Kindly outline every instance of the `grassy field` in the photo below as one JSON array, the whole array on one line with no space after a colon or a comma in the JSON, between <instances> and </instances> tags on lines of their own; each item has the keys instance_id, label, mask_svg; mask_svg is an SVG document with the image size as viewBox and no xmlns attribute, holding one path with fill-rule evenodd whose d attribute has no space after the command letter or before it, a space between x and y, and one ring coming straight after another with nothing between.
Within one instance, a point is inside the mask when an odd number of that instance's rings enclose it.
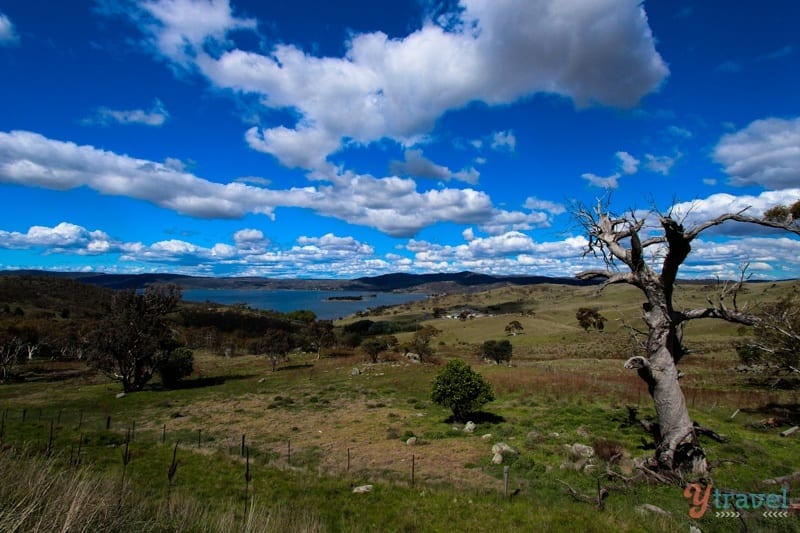
<instances>
[{"instance_id":1,"label":"grassy field","mask_svg":"<svg viewBox=\"0 0 800 533\"><path fill-rule=\"evenodd\" d=\"M746 512L739 518L719 518L712 507L701 520L691 519L682 486L624 481L635 474L634 459L652 455L652 441L630 417L652 417L654 412L644 384L621 364L637 350L630 327L639 327L640 296L631 288L611 287L598 298L591 288L541 285L443 297L388 310L371 321L416 315L442 331L432 342L438 359L464 358L490 382L498 398L475 417L476 429L472 434L450 421L450 413L429 401L431 383L440 367L407 363L401 354L383 354L384 361L369 365L362 354L317 359L313 354L294 354L273 373L268 360L251 356L224 358L196 351L194 376L180 390L161 390L157 382L147 390L118 398L120 387L72 363L39 362L26 366L27 382L0 386L0 479L0 530L7 531L504 531L688 531L692 524L706 531L800 531L800 516L765 517L761 510ZM798 389L773 388L739 371L733 343L744 332L723 322L701 321L688 325L685 338L693 353L684 360L682 385L694 420L728 437L725 443L704 439L712 469L711 483L722 492L779 493L783 488L763 481L799 471L798 434L781 438L780 431L800 422ZM515 348L511 367L487 365L476 358L477 348L485 340L509 338ZM741 300L773 300L799 284L751 284ZM578 307L596 307L607 320L604 332L582 330L574 317ZM715 287L689 284L679 288L677 301L688 307L702 306ZM430 318L434 307L480 310L478 317L467 321ZM568 448L576 443L594 446L598 453L587 462L571 456ZM492 464L492 445L503 442L513 448L501 465ZM512 319L521 322L524 333L507 338L504 328ZM601 509L594 503L599 485L610 491ZM788 496L800 496L800 478L788 484ZM371 493L355 494L352 488L372 484ZM178 463L170 480L173 452Z\"/></svg>"}]
</instances>

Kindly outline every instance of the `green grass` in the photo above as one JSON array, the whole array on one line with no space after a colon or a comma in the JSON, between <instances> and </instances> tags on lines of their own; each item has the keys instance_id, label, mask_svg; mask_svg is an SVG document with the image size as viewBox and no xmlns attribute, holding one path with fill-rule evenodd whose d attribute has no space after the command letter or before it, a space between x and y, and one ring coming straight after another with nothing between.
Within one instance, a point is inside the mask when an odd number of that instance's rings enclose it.
<instances>
[{"instance_id":1,"label":"green grass","mask_svg":"<svg viewBox=\"0 0 800 533\"><path fill-rule=\"evenodd\" d=\"M85 519L70 530L115 531L452 531L687 531L692 523L705 531L728 531L740 523L708 515L692 521L680 485L630 485L603 476L607 464L597 459L593 472L571 470L566 445L613 440L634 458L652 455L647 435L627 418L631 406L643 417L655 416L644 384L621 366L632 350L623 322L634 325L642 298L628 288L613 288L598 300L589 289L551 286L500 290L470 296L471 304L507 308L522 297L537 313L535 317L497 316L467 321L430 321L443 332L434 342L440 358L462 356L492 384L498 399L484 407L473 435L450 423L450 413L430 402L431 383L439 367L392 361L369 365L359 357L316 360L313 354L299 354L273 374L266 359L247 356L228 359L197 353L197 372L186 388L168 391L157 386L118 399L119 386L92 375L0 385L0 478L13 481L0 486L0 530L60 530L75 504ZM738 365L730 343L739 332L727 325L702 320L686 329L687 342L697 351L682 364L686 376L682 382L693 419L729 437L725 444L703 439L712 465L714 486L744 492L777 492L763 480L797 471L797 436L782 438L776 428L759 429L752 424L771 416L796 416L798 392L756 388L732 368ZM514 345L513 367L483 365L470 349L489 338L505 338L504 327L513 318L523 323L524 334L509 338ZM610 321L604 333L586 333L578 327L574 312L580 306L596 306ZM799 518L769 519L753 514L743 518L751 531L800 531ZM567 485L587 500L596 495L598 479L610 492L603 509L571 497ZM507 455L504 465L491 464L490 446L503 441L520 453ZM679 296L692 305L703 305L705 288L691 285ZM245 461L240 454L243 434L249 451L251 478L245 515ZM176 441L178 465L169 501L167 473ZM503 496L503 466L510 466L510 491L519 491L511 499ZM636 510L643 504L657 505L671 514L663 517ZM129 434L130 459L122 488L122 454ZM409 314L422 315L428 302L406 306ZM352 486L373 484L369 494L352 494ZM770 403L787 406L784 414L763 409ZM415 447L404 444L410 435L418 438ZM54 372L44 361L40 373ZM796 480L790 494L796 498L799 487Z\"/></svg>"}]
</instances>

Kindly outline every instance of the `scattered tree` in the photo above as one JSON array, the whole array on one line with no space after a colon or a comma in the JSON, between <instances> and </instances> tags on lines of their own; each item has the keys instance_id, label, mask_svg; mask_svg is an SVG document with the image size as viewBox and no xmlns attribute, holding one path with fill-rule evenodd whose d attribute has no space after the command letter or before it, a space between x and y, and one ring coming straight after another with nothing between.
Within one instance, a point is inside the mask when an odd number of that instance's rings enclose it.
<instances>
[{"instance_id":1,"label":"scattered tree","mask_svg":"<svg viewBox=\"0 0 800 533\"><path fill-rule=\"evenodd\" d=\"M307 331L307 337L312 348L316 349L316 360L320 359L323 348L330 347L335 341L334 329L332 321L328 320L319 320L311 323Z\"/></svg>"},{"instance_id":2,"label":"scattered tree","mask_svg":"<svg viewBox=\"0 0 800 533\"><path fill-rule=\"evenodd\" d=\"M361 348L370 356L371 363L377 363L379 354L387 349L387 345L385 341L377 338L371 338L373 339L368 339L361 344Z\"/></svg>"},{"instance_id":3,"label":"scattered tree","mask_svg":"<svg viewBox=\"0 0 800 533\"><path fill-rule=\"evenodd\" d=\"M18 337L11 335L6 332L0 332L0 370L2 370L2 374L1 378L4 383L12 374L14 368L18 363L20 355L23 350L23 344Z\"/></svg>"},{"instance_id":4,"label":"scattered tree","mask_svg":"<svg viewBox=\"0 0 800 533\"><path fill-rule=\"evenodd\" d=\"M737 345L737 352L744 364L762 366L777 373L783 373L800 374L800 298L795 294L786 297L775 303L764 305L758 314L759 320L754 325L752 338Z\"/></svg>"},{"instance_id":5,"label":"scattered tree","mask_svg":"<svg viewBox=\"0 0 800 533\"><path fill-rule=\"evenodd\" d=\"M598 290L616 283L628 283L640 289L646 298L643 308L643 318L649 330L643 356L634 356L627 360L624 367L635 370L647 384L655 405L658 427L654 434L657 441L654 465L667 472L688 468L699 474L707 470L704 450L700 446L678 379L680 375L676 366L687 352L683 343L683 331L686 321L702 318L713 318L749 325L757 323L760 318L737 308L735 298L736 285L721 291L716 301L709 301L709 307L681 311L674 308L673 295L679 268L690 254L692 242L705 231L728 221L733 221L777 228L800 234L800 227L791 220L778 221L747 216L744 212L726 213L688 229L670 213L657 215L661 232L653 236L642 235L646 220L633 212L622 216L612 213L605 202L600 201L594 209L577 206L573 214L589 236L586 253L603 258L607 269L581 272L578 279L604 279ZM646 253L655 250L652 261L660 261L660 268L647 262ZM732 309L726 305L725 298L732 295ZM627 268L624 272L617 269L619 262Z\"/></svg>"},{"instance_id":6,"label":"scattered tree","mask_svg":"<svg viewBox=\"0 0 800 533\"><path fill-rule=\"evenodd\" d=\"M485 341L482 346L482 351L483 357L495 361L497 364L506 363L510 365L510 361L512 357L513 347L510 341L506 339L499 341L493 340Z\"/></svg>"},{"instance_id":7,"label":"scattered tree","mask_svg":"<svg viewBox=\"0 0 800 533\"><path fill-rule=\"evenodd\" d=\"M580 307L576 313L576 318L583 329L588 332L589 330L593 328L599 331L603 331L606 318L601 315L597 309L592 308Z\"/></svg>"},{"instance_id":8,"label":"scattered tree","mask_svg":"<svg viewBox=\"0 0 800 533\"><path fill-rule=\"evenodd\" d=\"M522 333L524 329L522 325L519 321L515 320L508 323L505 328L505 332L510 335L515 336Z\"/></svg>"},{"instance_id":9,"label":"scattered tree","mask_svg":"<svg viewBox=\"0 0 800 533\"><path fill-rule=\"evenodd\" d=\"M800 219L800 199L790 206L778 205L766 210L763 215L763 218L767 221L783 225L789 225Z\"/></svg>"},{"instance_id":10,"label":"scattered tree","mask_svg":"<svg viewBox=\"0 0 800 533\"><path fill-rule=\"evenodd\" d=\"M161 379L163 385L168 388L175 388L183 377L188 377L193 371L193 352L188 348L184 347L180 347L168 352L162 352L156 359L156 369Z\"/></svg>"},{"instance_id":11,"label":"scattered tree","mask_svg":"<svg viewBox=\"0 0 800 533\"><path fill-rule=\"evenodd\" d=\"M181 297L181 291L174 285L148 287L142 295L132 290L116 292L112 297L106 315L93 335L90 363L110 377L121 382L125 392L140 391L149 381L156 369L156 358L162 351L175 349L172 333L165 320L165 315L174 310Z\"/></svg>"},{"instance_id":12,"label":"scattered tree","mask_svg":"<svg viewBox=\"0 0 800 533\"><path fill-rule=\"evenodd\" d=\"M467 421L467 417L487 403L495 399L490 385L464 361L459 359L453 359L441 370L434 380L431 398L435 403L451 409L455 420L461 422Z\"/></svg>"},{"instance_id":13,"label":"scattered tree","mask_svg":"<svg viewBox=\"0 0 800 533\"><path fill-rule=\"evenodd\" d=\"M411 340L410 350L418 354L423 361L430 358L433 354L433 350L430 345L431 339L441 333L442 331L432 326L426 326L415 332Z\"/></svg>"},{"instance_id":14,"label":"scattered tree","mask_svg":"<svg viewBox=\"0 0 800 533\"><path fill-rule=\"evenodd\" d=\"M275 372L278 362L286 358L289 352L293 347L291 336L287 331L280 329L270 329L265 334L262 340L263 351L267 356L271 363L273 372Z\"/></svg>"}]
</instances>

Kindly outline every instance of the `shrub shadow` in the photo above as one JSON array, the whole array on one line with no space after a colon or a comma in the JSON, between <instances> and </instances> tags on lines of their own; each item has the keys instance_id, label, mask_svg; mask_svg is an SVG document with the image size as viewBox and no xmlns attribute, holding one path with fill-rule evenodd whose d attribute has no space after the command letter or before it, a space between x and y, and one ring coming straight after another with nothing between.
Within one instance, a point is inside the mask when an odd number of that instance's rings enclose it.
<instances>
[{"instance_id":1,"label":"shrub shadow","mask_svg":"<svg viewBox=\"0 0 800 533\"><path fill-rule=\"evenodd\" d=\"M313 368L315 364L309 363L298 363L300 364L295 364L283 366L279 366L275 371L282 371L299 369L306 368Z\"/></svg>"},{"instance_id":2,"label":"shrub shadow","mask_svg":"<svg viewBox=\"0 0 800 533\"><path fill-rule=\"evenodd\" d=\"M224 384L228 381L234 381L248 379L255 377L254 375L237 375L233 376L200 377L193 379L180 381L171 387L166 387L162 384L158 383L153 383L151 387L154 390L176 390L195 389L216 386Z\"/></svg>"},{"instance_id":3,"label":"shrub shadow","mask_svg":"<svg viewBox=\"0 0 800 533\"><path fill-rule=\"evenodd\" d=\"M480 411L469 414L466 421L470 421L476 424L484 423L493 424L497 424L505 422L506 420L503 416L481 411ZM447 423L458 423L453 414L443 421Z\"/></svg>"}]
</instances>

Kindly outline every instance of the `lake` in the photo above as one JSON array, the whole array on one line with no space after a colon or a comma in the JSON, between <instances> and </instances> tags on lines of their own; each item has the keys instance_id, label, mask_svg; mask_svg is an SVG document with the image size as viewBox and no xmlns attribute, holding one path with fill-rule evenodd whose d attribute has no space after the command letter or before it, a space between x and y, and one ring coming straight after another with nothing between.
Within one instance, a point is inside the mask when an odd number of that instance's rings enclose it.
<instances>
[{"instance_id":1,"label":"lake","mask_svg":"<svg viewBox=\"0 0 800 533\"><path fill-rule=\"evenodd\" d=\"M370 308L395 305L427 299L427 295L414 293L367 292L357 291L273 290L223 289L189 289L183 291L183 299L187 301L200 302L209 301L224 304L244 303L255 309L273 310L284 313L299 310L309 310L315 313L318 319L330 320L345 317ZM341 300L342 297L362 297L362 300Z\"/></svg>"}]
</instances>

